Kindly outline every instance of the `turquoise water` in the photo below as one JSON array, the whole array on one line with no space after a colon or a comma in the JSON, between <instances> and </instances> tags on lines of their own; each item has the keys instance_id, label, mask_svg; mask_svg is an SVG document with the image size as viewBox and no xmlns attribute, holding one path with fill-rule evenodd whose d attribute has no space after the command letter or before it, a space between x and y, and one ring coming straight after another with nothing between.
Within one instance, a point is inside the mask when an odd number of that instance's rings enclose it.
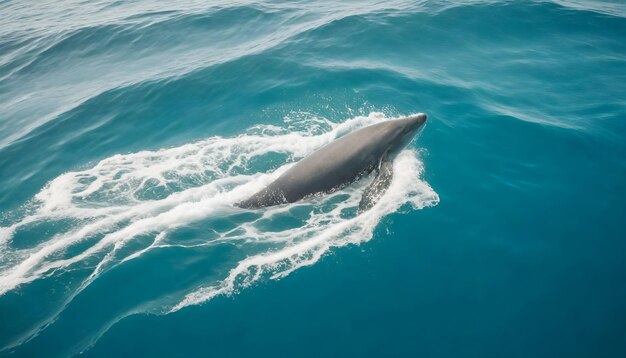
<instances>
[{"instance_id":1,"label":"turquoise water","mask_svg":"<svg viewBox=\"0 0 626 358\"><path fill-rule=\"evenodd\" d=\"M621 1L566 0L522 2L467 1L215 2L145 0L141 1L0 1L0 355L5 356L260 356L591 357L626 357L626 5ZM421 111L430 115L424 132L395 160L392 186L374 209L357 217L355 207L369 178L338 192L299 203L257 211L238 210L231 205L264 186L294 162L336 138L363 126Z\"/></svg>"}]
</instances>

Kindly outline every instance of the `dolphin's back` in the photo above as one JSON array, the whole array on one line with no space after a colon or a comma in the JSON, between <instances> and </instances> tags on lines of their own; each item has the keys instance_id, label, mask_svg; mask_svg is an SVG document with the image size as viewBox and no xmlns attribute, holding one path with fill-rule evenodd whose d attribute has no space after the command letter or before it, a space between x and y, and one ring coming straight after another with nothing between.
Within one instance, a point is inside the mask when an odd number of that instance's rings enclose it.
<instances>
[{"instance_id":1,"label":"dolphin's back","mask_svg":"<svg viewBox=\"0 0 626 358\"><path fill-rule=\"evenodd\" d=\"M352 182L373 169L389 146L389 138L393 138L393 131L398 130L389 122L383 122L356 131L338 139L323 147L299 162L284 173L277 179L265 188L246 200L236 205L245 208L257 208L297 201L307 196L318 193L334 191Z\"/></svg>"}]
</instances>

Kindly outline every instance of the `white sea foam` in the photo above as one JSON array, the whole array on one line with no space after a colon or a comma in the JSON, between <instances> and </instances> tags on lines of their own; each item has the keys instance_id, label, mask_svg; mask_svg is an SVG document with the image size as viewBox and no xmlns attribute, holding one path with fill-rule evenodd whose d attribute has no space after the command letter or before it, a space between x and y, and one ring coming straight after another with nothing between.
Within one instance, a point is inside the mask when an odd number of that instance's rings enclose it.
<instances>
[{"instance_id":1,"label":"white sea foam","mask_svg":"<svg viewBox=\"0 0 626 358\"><path fill-rule=\"evenodd\" d=\"M301 267L313 264L332 248L364 242L370 239L381 218L396 211L405 204L417 209L436 204L439 197L426 182L420 179L424 168L417 152L410 150L403 151L394 162L396 174L388 191L372 209L360 215L356 213L362 187L367 185L367 179L334 193L298 203L259 210L252 218L239 219L235 228L208 233L202 242L175 242L167 237L177 229L191 224L222 217L232 217L247 212L232 205L259 190L287 169L293 162L336 138L355 129L388 119L379 112L368 116L356 117L340 124L317 118L285 121L287 127L259 126L251 129L248 134L232 138L215 137L174 148L112 156L85 170L65 173L48 183L35 197L27 214L20 220L7 227L0 228L0 295L32 281L64 272L84 263L96 261L91 267L91 273L70 296L72 298L107 271L130 260L140 260L146 253L175 246L191 249L197 246L236 242L243 258L223 271L219 278L206 279L169 298L166 304L161 305L162 312L171 312L186 306L201 303L221 294L230 294L263 278L274 279L280 278ZM18 234L32 226L57 221L70 223L65 231L26 247L20 247ZM268 173L258 172L253 163L277 152L290 159L286 165L283 158L277 169ZM299 216L300 225L285 229L267 230L265 225L293 215L295 209L307 213ZM153 237L151 243L139 248L127 244L146 236Z\"/></svg>"}]
</instances>

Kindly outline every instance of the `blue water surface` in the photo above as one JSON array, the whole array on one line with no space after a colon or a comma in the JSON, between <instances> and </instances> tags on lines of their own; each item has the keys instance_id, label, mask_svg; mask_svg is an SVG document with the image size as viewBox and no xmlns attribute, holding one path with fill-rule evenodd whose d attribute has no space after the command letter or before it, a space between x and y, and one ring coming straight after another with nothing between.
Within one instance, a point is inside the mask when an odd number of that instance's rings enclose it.
<instances>
[{"instance_id":1,"label":"blue water surface","mask_svg":"<svg viewBox=\"0 0 626 358\"><path fill-rule=\"evenodd\" d=\"M39 357L89 356L260 357L626 357L626 4L619 0L483 1L174 1L8 1L0 1L0 356ZM265 212L228 209L242 185L256 185L268 174L324 143L325 133L343 133L359 126L419 112L429 113L428 126L395 166L399 188L414 184L412 202L387 195L384 208L361 221L347 205L363 188L358 186L332 196ZM300 250L273 263L254 263L292 248ZM247 270L228 279L239 266Z\"/></svg>"}]
</instances>

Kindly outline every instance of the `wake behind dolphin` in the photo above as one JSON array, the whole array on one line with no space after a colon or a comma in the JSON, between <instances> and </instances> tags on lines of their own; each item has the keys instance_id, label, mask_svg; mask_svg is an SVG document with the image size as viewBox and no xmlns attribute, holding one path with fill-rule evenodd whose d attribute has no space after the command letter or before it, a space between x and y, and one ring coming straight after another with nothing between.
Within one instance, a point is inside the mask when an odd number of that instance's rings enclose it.
<instances>
[{"instance_id":1,"label":"wake behind dolphin","mask_svg":"<svg viewBox=\"0 0 626 358\"><path fill-rule=\"evenodd\" d=\"M118 320L130 314L141 312L163 314L207 301L218 295L228 295L263 279L279 279L302 267L312 265L333 248L362 243L371 239L382 218L404 208L420 209L438 204L438 194L421 178L424 168L417 151L404 149L400 145L386 157L376 154L385 164L371 169L388 188L374 206L360 215L356 214L368 181L362 180L332 192L292 204L267 207L262 210L245 212L232 205L246 200L298 166L292 163L352 136L361 129L394 122L379 112L338 123L315 117L286 118L283 126L259 125L236 137L214 137L177 147L112 156L104 159L89 168L65 173L53 179L18 211L2 218L0 226L0 296L14 292L37 301L42 289L47 289L46 306L41 307L41 317L20 335L17 345L44 330L55 329L56 318L89 288L97 287L121 271L147 267L166 266L168 274L157 281L158 285L151 291L120 282L135 301L108 308ZM100 320L95 309L93 316L81 320L86 342L93 342L116 322ZM401 174L384 180L386 166ZM133 272L138 279L148 272ZM24 239L37 236L37 242ZM82 311L82 315L90 316L91 311Z\"/></svg>"},{"instance_id":2,"label":"wake behind dolphin","mask_svg":"<svg viewBox=\"0 0 626 358\"><path fill-rule=\"evenodd\" d=\"M236 204L243 208L258 208L287 203L292 203L318 193L329 193L340 189L375 170L378 174L365 190L358 208L361 212L372 207L388 187L393 176L392 161L397 155L414 137L424 126L427 116L421 113L414 116L380 123L363 128L341 138L325 146L296 164L268 186L248 199Z\"/></svg>"}]
</instances>

